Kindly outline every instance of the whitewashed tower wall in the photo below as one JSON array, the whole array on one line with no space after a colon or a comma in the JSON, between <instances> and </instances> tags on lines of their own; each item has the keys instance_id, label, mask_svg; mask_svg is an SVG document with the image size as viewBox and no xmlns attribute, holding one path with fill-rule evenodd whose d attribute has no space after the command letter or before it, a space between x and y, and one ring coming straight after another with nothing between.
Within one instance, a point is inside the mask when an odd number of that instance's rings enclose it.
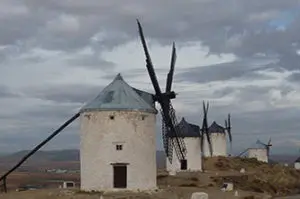
<instances>
[{"instance_id":1,"label":"whitewashed tower wall","mask_svg":"<svg viewBox=\"0 0 300 199\"><path fill-rule=\"evenodd\" d=\"M186 157L187 161L187 170L184 171L202 171L202 166L201 161L202 163L201 154L201 149L200 138L198 137L186 137L185 136L184 141L186 145L187 153ZM172 172L172 171L175 172L183 171L185 170L181 170L181 165L179 160L176 154L174 148L173 150L173 157L172 164L170 163L168 159L166 159L166 167L167 171Z\"/></svg>"},{"instance_id":2,"label":"whitewashed tower wall","mask_svg":"<svg viewBox=\"0 0 300 199\"><path fill-rule=\"evenodd\" d=\"M156 115L157 112L154 106L152 95L135 89L128 85L119 74L112 83L105 88L95 99L84 107L81 111L80 122L81 120L80 129L80 153L81 175L81 190L86 191L100 191L119 190L120 184L115 186L114 176L122 176L123 184L121 190L151 190L157 188L156 179L156 135L155 131ZM122 170L120 175L120 168L122 164ZM113 169L118 167L118 172ZM116 181L121 178L115 177ZM123 171L125 166L126 172Z\"/></svg>"},{"instance_id":3,"label":"whitewashed tower wall","mask_svg":"<svg viewBox=\"0 0 300 199\"><path fill-rule=\"evenodd\" d=\"M267 150L262 148L251 148L249 149L248 150L248 157L251 158L255 158L259 161L265 162L267 163L268 161Z\"/></svg>"},{"instance_id":4,"label":"whitewashed tower wall","mask_svg":"<svg viewBox=\"0 0 300 199\"><path fill-rule=\"evenodd\" d=\"M224 133L211 133L210 135L212 146L213 156L227 156L227 143L226 134ZM205 135L204 144L204 155L205 157L209 157L211 156L208 143Z\"/></svg>"}]
</instances>

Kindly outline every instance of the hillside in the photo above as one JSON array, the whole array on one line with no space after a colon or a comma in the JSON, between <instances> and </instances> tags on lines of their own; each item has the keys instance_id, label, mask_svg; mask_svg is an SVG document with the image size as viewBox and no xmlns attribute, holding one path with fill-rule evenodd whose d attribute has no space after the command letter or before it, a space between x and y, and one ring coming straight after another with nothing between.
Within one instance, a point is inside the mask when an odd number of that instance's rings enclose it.
<instances>
[{"instance_id":1,"label":"hillside","mask_svg":"<svg viewBox=\"0 0 300 199\"><path fill-rule=\"evenodd\" d=\"M65 150L45 151L40 151L36 152L33 156L32 155L28 161L29 162L34 162L57 161L78 161L79 159L79 151L70 149L71 150ZM26 150L23 150L25 151L20 151L12 154L0 156L0 162L6 161L4 162L9 163L15 162L23 157L30 151Z\"/></svg>"},{"instance_id":2,"label":"hillside","mask_svg":"<svg viewBox=\"0 0 300 199\"><path fill-rule=\"evenodd\" d=\"M254 159L238 158L233 157L229 158L219 157L209 158L205 160L205 172L192 172L194 173L185 172L179 173L175 176L170 176L163 170L158 170L157 181L160 189L158 191L151 193L135 192L105 193L104 199L122 198L127 199L139 198L150 199L158 199L177 198L188 199L193 192L203 191L209 194L209 198L214 199L225 198L223 199L242 198L266 198L266 196L281 196L300 193L300 172L292 168L281 166L277 164L272 165L260 162ZM90 199L99 198L101 193L97 193L89 194L76 190L66 190L52 189L59 184L49 184L49 180L72 180L79 182L79 174L72 174L22 173L14 173L8 180L10 190L14 190L20 183L25 184L30 184L43 185L44 189L33 191L23 192L17 193L12 191L7 195L0 195L1 199L36 198L47 199L45 198L78 199ZM227 192L222 192L221 187L224 182L232 182L234 185L234 190L238 191L240 197L233 197L235 191ZM240 172L241 168L245 168L245 173Z\"/></svg>"},{"instance_id":3,"label":"hillside","mask_svg":"<svg viewBox=\"0 0 300 199\"><path fill-rule=\"evenodd\" d=\"M48 166L50 168L54 168L61 167L59 168L71 169L67 167L70 167L76 169L80 168L79 167L79 150L73 149L69 149L71 150L65 150L43 151L39 151L28 159L28 161L26 161L22 167L27 169L30 170L35 169L31 167L36 167L40 166L44 168ZM19 151L19 152L7 155L1 156L0 157L0 169L7 169L15 164L25 156L29 151ZM164 168L165 166L165 157L164 152L160 151L157 151L157 162L158 168Z\"/></svg>"},{"instance_id":4,"label":"hillside","mask_svg":"<svg viewBox=\"0 0 300 199\"><path fill-rule=\"evenodd\" d=\"M225 181L233 182L237 188L241 189L245 191L250 191L262 193L267 193L271 195L276 196L294 194L298 194L300 190L300 171L295 169L291 167L287 167L277 164L269 164L257 161L256 159L242 158L231 158L218 157L214 158L210 158L205 161L205 168L212 172L214 171L220 174L213 177L211 177L216 184L221 184ZM239 173L237 176L235 172L238 172L243 168L247 171L243 174ZM223 172L226 175L222 175Z\"/></svg>"},{"instance_id":5,"label":"hillside","mask_svg":"<svg viewBox=\"0 0 300 199\"><path fill-rule=\"evenodd\" d=\"M37 153L30 157L30 159L25 163L28 164L32 164L50 162L58 162L75 161L79 161L79 150L75 149L69 149L65 150L61 150L43 151L38 151ZM20 151L12 154L0 155L0 165L4 163L10 165L15 163L20 160L23 156L29 152L29 151L25 150L27 151ZM275 154L270 156L270 160L271 159L276 162L285 163L291 163L295 161L298 157L297 155L283 155ZM165 162L165 155L163 151L158 151L156 152L157 156L157 164L159 168L164 168Z\"/></svg>"}]
</instances>

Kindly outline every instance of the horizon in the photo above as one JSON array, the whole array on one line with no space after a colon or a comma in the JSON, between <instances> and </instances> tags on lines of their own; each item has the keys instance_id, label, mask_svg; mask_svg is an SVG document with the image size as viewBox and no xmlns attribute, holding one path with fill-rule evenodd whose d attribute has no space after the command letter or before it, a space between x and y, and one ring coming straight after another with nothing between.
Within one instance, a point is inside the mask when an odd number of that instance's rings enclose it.
<instances>
[{"instance_id":1,"label":"horizon","mask_svg":"<svg viewBox=\"0 0 300 199\"><path fill-rule=\"evenodd\" d=\"M52 152L69 151L80 151L80 149L72 148L67 148L63 149L63 148L61 149L51 149L53 150L49 149L48 150L42 149L38 150L38 152ZM292 153L273 153L269 155L272 156L291 156L300 157L300 154ZM7 152L2 152L1 151L0 156L3 155L10 155L15 154L21 152L28 152L32 150L30 149L25 149L23 150ZM165 152L166 151L162 150L157 149L156 152L160 152L165 154ZM236 157L238 154L239 153L236 153L232 155Z\"/></svg>"}]
</instances>

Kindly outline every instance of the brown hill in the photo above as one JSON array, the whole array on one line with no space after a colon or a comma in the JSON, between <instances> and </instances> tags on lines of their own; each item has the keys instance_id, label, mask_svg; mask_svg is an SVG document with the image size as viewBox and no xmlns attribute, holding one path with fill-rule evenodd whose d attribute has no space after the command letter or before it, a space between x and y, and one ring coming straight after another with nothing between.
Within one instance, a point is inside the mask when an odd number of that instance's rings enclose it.
<instances>
[{"instance_id":1,"label":"brown hill","mask_svg":"<svg viewBox=\"0 0 300 199\"><path fill-rule=\"evenodd\" d=\"M229 181L234 183L237 188L247 191L251 191L264 193L268 193L275 196L280 195L297 194L300 190L300 171L295 169L291 167L287 167L277 164L269 164L257 161L256 159L242 158L230 158L218 157L216 158L212 158L206 159L205 164L205 168L210 171L214 171L219 174L211 177L216 184L221 184L225 181ZM246 171L244 174L238 173L243 167Z\"/></svg>"}]
</instances>

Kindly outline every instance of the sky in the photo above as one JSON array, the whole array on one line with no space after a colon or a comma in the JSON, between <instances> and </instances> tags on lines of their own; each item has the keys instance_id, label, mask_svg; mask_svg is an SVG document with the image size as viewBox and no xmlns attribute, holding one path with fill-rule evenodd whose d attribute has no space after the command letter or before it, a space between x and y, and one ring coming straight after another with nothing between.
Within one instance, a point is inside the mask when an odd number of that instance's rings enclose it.
<instances>
[{"instance_id":1,"label":"sky","mask_svg":"<svg viewBox=\"0 0 300 199\"><path fill-rule=\"evenodd\" d=\"M73 115L88 101L94 98L119 72L131 86L153 93L153 88L146 70L144 57L138 34L136 18L140 19L148 42L152 58L161 87L165 89L165 81L169 67L172 41L176 41L177 51L177 59L173 87L178 96L173 102L179 121L183 116L191 123L201 125L203 100L211 102L208 114L209 122L215 121L222 125L229 112L232 116L233 151L237 153L254 143L259 139L265 142L271 137L273 146L270 152L275 154L292 153L299 154L300 142L300 24L300 0L251 0L194 0L184 1L174 0L154 1L141 0L115 1L93 0L67 0L63 1L49 0L0 0L0 152L10 152L32 148ZM77 121L54 139L45 149L60 149L79 148L79 122ZM157 120L157 148L162 149L160 126L160 119L158 115Z\"/></svg>"}]
</instances>

